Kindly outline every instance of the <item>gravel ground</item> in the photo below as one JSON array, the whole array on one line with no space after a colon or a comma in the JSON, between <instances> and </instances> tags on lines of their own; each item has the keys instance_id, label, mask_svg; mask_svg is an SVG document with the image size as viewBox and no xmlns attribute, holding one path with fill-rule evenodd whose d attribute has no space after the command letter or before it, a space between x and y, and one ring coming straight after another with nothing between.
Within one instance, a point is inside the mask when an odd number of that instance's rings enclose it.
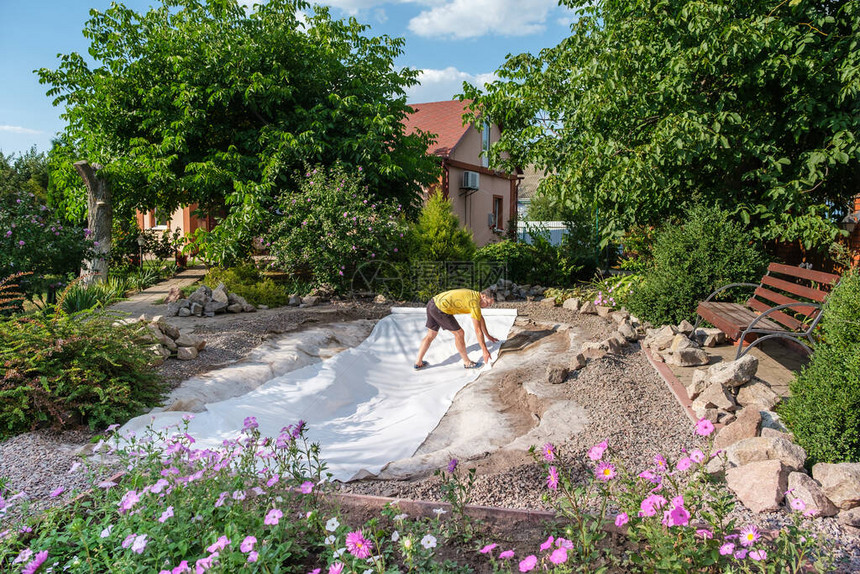
<instances>
[{"instance_id":1,"label":"gravel ground","mask_svg":"<svg viewBox=\"0 0 860 574\"><path fill-rule=\"evenodd\" d=\"M638 472L652 466L654 455L660 453L674 460L682 450L704 446L692 431L691 422L636 344L629 346L622 355L589 362L587 367L570 375L565 388L567 397L588 409L590 424L558 447L568 461L581 460L588 448L606 439L614 456L623 461L629 470ZM196 322L194 332L207 340L207 346L195 362L168 361L159 369L173 386L191 376L237 361L266 338L312 325L356 319L378 319L388 314L388 306L351 302L340 302L317 309L276 309L248 315ZM0 443L0 475L10 492L27 492L33 510L60 504L88 485L89 473L85 467L69 472L77 460L76 451L96 435L84 430L60 432L42 430L20 435ZM525 453L487 454L478 460L462 461L463 466L478 469L473 498L475 504L509 508L544 509L545 476L542 468ZM521 315L536 323L569 324L589 334L589 340L598 340L610 334L615 326L609 321L535 303L500 303L498 307L516 307ZM345 492L436 501L442 500L439 480L431 475L404 481L362 481L341 486ZM847 532L832 518L809 519L808 524L828 539L828 547L836 549L833 554L846 561L839 572L860 572L860 538ZM765 528L777 529L789 522L786 512L757 517L739 505L734 515L740 525L752 521ZM60 486L65 490L55 498L49 495ZM105 475L116 469L104 468L94 472ZM535 376L542 376L543 369L533 371Z\"/></svg>"}]
</instances>

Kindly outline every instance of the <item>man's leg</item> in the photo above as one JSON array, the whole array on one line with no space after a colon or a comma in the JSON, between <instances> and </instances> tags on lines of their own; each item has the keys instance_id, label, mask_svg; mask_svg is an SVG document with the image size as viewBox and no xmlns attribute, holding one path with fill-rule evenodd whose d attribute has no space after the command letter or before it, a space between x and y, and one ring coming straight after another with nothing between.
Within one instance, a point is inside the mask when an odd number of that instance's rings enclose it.
<instances>
[{"instance_id":1,"label":"man's leg","mask_svg":"<svg viewBox=\"0 0 860 574\"><path fill-rule=\"evenodd\" d=\"M420 345L417 359L414 365L422 365L423 359L431 344L438 334L438 331L430 329L428 329L427 332Z\"/></svg>"},{"instance_id":2,"label":"man's leg","mask_svg":"<svg viewBox=\"0 0 860 574\"><path fill-rule=\"evenodd\" d=\"M465 365L467 366L471 364L471 360L470 360L466 351L465 338L464 329L460 329L451 333L454 335L455 341L455 346L461 357Z\"/></svg>"}]
</instances>

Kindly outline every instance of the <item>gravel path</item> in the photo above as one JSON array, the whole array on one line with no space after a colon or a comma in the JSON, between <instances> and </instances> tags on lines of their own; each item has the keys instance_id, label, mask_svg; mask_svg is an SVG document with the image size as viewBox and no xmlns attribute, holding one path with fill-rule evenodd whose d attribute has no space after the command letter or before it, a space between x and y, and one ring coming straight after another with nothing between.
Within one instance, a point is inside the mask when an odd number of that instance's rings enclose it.
<instances>
[{"instance_id":1,"label":"gravel path","mask_svg":"<svg viewBox=\"0 0 860 574\"><path fill-rule=\"evenodd\" d=\"M653 455L661 453L674 460L682 450L701 447L703 442L694 435L691 422L636 344L627 347L622 355L589 362L587 367L570 375L565 387L566 396L588 410L589 424L558 447L568 460L583 457L588 448L606 439L614 455L624 461L630 471L638 472L653 465ZM186 362L169 360L159 370L174 385L188 377L237 361L265 339L312 325L355 319L378 319L388 314L389 306L342 301L316 309L279 309L194 323L194 331L208 341L198 360ZM69 473L77 459L76 452L96 435L84 430L61 432L42 430L20 435L0 443L0 478L11 492L25 491L31 499L31 509L42 509L67 500L88 484L88 471L84 467ZM478 471L472 503L507 508L544 509L545 476L541 466L523 452L492 453L461 463ZM516 307L522 315L537 323L568 324L590 334L593 341L606 336L615 328L609 321L535 303L501 303L499 307ZM431 475L404 481L362 481L341 486L347 492L436 501L442 500L439 480ZM860 538L847 532L832 518L815 518L808 523L825 536L836 555L848 561L839 571L860 572ZM786 513L755 517L740 505L734 514L739 524L754 522L765 528L778 529L787 523ZM56 497L50 496L59 486L65 490ZM535 377L543 376L543 369L533 371ZM100 469L101 476L113 469Z\"/></svg>"}]
</instances>

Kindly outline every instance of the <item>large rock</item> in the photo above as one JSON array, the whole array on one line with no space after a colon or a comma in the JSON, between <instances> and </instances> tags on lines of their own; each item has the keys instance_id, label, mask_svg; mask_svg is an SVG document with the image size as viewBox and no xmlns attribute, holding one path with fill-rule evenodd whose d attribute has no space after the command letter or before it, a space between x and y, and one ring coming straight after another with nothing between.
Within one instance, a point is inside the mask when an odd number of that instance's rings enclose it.
<instances>
[{"instance_id":1,"label":"large rock","mask_svg":"<svg viewBox=\"0 0 860 574\"><path fill-rule=\"evenodd\" d=\"M563 308L573 311L578 311L580 304L580 299L572 297L565 300L562 305Z\"/></svg>"},{"instance_id":2,"label":"large rock","mask_svg":"<svg viewBox=\"0 0 860 574\"><path fill-rule=\"evenodd\" d=\"M300 305L302 301L301 297L299 295L295 294L291 294L289 298L289 300L288 305L291 306L296 307Z\"/></svg>"},{"instance_id":3,"label":"large rock","mask_svg":"<svg viewBox=\"0 0 860 574\"><path fill-rule=\"evenodd\" d=\"M618 331L627 341L634 341L638 339L637 333L628 320L625 319L619 324Z\"/></svg>"},{"instance_id":4,"label":"large rock","mask_svg":"<svg viewBox=\"0 0 860 574\"><path fill-rule=\"evenodd\" d=\"M613 310L613 308L608 306L595 305L598 316L604 318L608 318L610 314Z\"/></svg>"},{"instance_id":5,"label":"large rock","mask_svg":"<svg viewBox=\"0 0 860 574\"><path fill-rule=\"evenodd\" d=\"M709 380L714 383L718 383L728 387L738 387L748 382L756 373L758 366L758 359L754 356L750 354L746 354L741 359L734 361L722 362L711 366L708 371Z\"/></svg>"},{"instance_id":6,"label":"large rock","mask_svg":"<svg viewBox=\"0 0 860 574\"><path fill-rule=\"evenodd\" d=\"M158 325L161 331L166 335L174 340L180 336L180 332L178 328L165 321L160 321Z\"/></svg>"},{"instance_id":7,"label":"large rock","mask_svg":"<svg viewBox=\"0 0 860 574\"><path fill-rule=\"evenodd\" d=\"M628 344L628 340L620 331L616 330L608 339L614 340L618 345L620 349Z\"/></svg>"},{"instance_id":8,"label":"large rock","mask_svg":"<svg viewBox=\"0 0 860 574\"><path fill-rule=\"evenodd\" d=\"M781 397L776 393L766 384L753 378L753 381L742 386L739 390L737 396L737 402L741 405L745 407L749 406L756 407L760 410L764 410L769 411L781 401Z\"/></svg>"},{"instance_id":9,"label":"large rock","mask_svg":"<svg viewBox=\"0 0 860 574\"><path fill-rule=\"evenodd\" d=\"M188 301L193 304L196 303L202 306L211 299L212 291L210 288L202 284L199 288L188 297Z\"/></svg>"},{"instance_id":10,"label":"large rock","mask_svg":"<svg viewBox=\"0 0 860 574\"><path fill-rule=\"evenodd\" d=\"M587 342L582 344L581 350L581 354L584 358L593 360L603 358L608 352L608 348L599 342Z\"/></svg>"},{"instance_id":11,"label":"large rock","mask_svg":"<svg viewBox=\"0 0 860 574\"><path fill-rule=\"evenodd\" d=\"M813 511L815 515L825 517L837 515L838 509L826 495L818 482L803 472L791 472L788 478L788 489L793 497L803 501L807 511Z\"/></svg>"},{"instance_id":12,"label":"large rock","mask_svg":"<svg viewBox=\"0 0 860 574\"><path fill-rule=\"evenodd\" d=\"M657 351L661 351L670 347L675 337L675 332L673 328L667 325L646 337L645 344L653 350Z\"/></svg>"},{"instance_id":13,"label":"large rock","mask_svg":"<svg viewBox=\"0 0 860 574\"><path fill-rule=\"evenodd\" d=\"M677 331L682 334L686 336L690 336L694 330L694 326L688 320L683 320L677 327Z\"/></svg>"},{"instance_id":14,"label":"large rock","mask_svg":"<svg viewBox=\"0 0 860 574\"><path fill-rule=\"evenodd\" d=\"M546 306L556 306L556 303L555 298L551 297L546 297L540 301L540 304Z\"/></svg>"},{"instance_id":15,"label":"large rock","mask_svg":"<svg viewBox=\"0 0 860 574\"><path fill-rule=\"evenodd\" d=\"M166 315L172 317L178 315L179 311L183 308L187 308L187 300L180 301L168 302L167 307Z\"/></svg>"},{"instance_id":16,"label":"large rock","mask_svg":"<svg viewBox=\"0 0 860 574\"><path fill-rule=\"evenodd\" d=\"M555 365L549 365L546 370L546 379L549 384L560 384L565 382L569 374L569 370L567 367Z\"/></svg>"},{"instance_id":17,"label":"large rock","mask_svg":"<svg viewBox=\"0 0 860 574\"><path fill-rule=\"evenodd\" d=\"M192 302L190 306L190 310L191 314L199 317L203 315L205 305L197 302Z\"/></svg>"},{"instance_id":18,"label":"large rock","mask_svg":"<svg viewBox=\"0 0 860 574\"><path fill-rule=\"evenodd\" d=\"M783 500L787 485L789 470L778 460L761 460L726 470L726 479L727 485L738 497L742 504L752 511L757 513L778 511Z\"/></svg>"},{"instance_id":19,"label":"large rock","mask_svg":"<svg viewBox=\"0 0 860 574\"><path fill-rule=\"evenodd\" d=\"M840 463L836 464L826 463L818 463L813 466L812 477L820 483L825 494L834 504L842 510L846 510L860 506L860 463Z\"/></svg>"},{"instance_id":20,"label":"large rock","mask_svg":"<svg viewBox=\"0 0 860 574\"><path fill-rule=\"evenodd\" d=\"M698 348L684 348L670 354L666 357L666 363L674 365L684 367L700 366L708 364L709 358L706 352Z\"/></svg>"},{"instance_id":21,"label":"large rock","mask_svg":"<svg viewBox=\"0 0 860 574\"><path fill-rule=\"evenodd\" d=\"M175 342L178 347L193 347L197 348L200 343L200 338L190 334L181 334L176 340Z\"/></svg>"},{"instance_id":22,"label":"large rock","mask_svg":"<svg viewBox=\"0 0 860 574\"><path fill-rule=\"evenodd\" d=\"M188 307L183 307L179 309L178 314L179 317L188 317L192 315L191 309Z\"/></svg>"},{"instance_id":23,"label":"large rock","mask_svg":"<svg viewBox=\"0 0 860 574\"><path fill-rule=\"evenodd\" d=\"M182 360L190 360L194 359L198 356L198 352L196 347L180 347L177 352L177 359Z\"/></svg>"},{"instance_id":24,"label":"large rock","mask_svg":"<svg viewBox=\"0 0 860 574\"><path fill-rule=\"evenodd\" d=\"M165 303L169 304L178 301L182 298L182 294L180 288L175 286L171 286L169 290L167 295L165 299Z\"/></svg>"},{"instance_id":25,"label":"large rock","mask_svg":"<svg viewBox=\"0 0 860 574\"><path fill-rule=\"evenodd\" d=\"M219 303L223 303L225 309L229 302L228 295L226 286L222 283L220 283L216 288L212 290L211 300Z\"/></svg>"},{"instance_id":26,"label":"large rock","mask_svg":"<svg viewBox=\"0 0 860 574\"><path fill-rule=\"evenodd\" d=\"M855 536L860 533L860 507L856 507L856 508L840 511L837 517L837 521L843 526L853 530L852 532Z\"/></svg>"},{"instance_id":27,"label":"large rock","mask_svg":"<svg viewBox=\"0 0 860 574\"><path fill-rule=\"evenodd\" d=\"M717 434L714 440L714 449L724 449L742 440L758 436L761 424L761 415L758 409L752 408L745 408L738 412L736 420L721 429Z\"/></svg>"},{"instance_id":28,"label":"large rock","mask_svg":"<svg viewBox=\"0 0 860 574\"><path fill-rule=\"evenodd\" d=\"M725 411L730 411L736 409L736 404L732 395L722 385L711 383L693 402L692 408L695 410L698 407L723 409Z\"/></svg>"},{"instance_id":29,"label":"large rock","mask_svg":"<svg viewBox=\"0 0 860 574\"><path fill-rule=\"evenodd\" d=\"M228 305L227 309L226 309L228 313L241 313L243 310L243 306L240 304L236 303L234 304Z\"/></svg>"},{"instance_id":30,"label":"large rock","mask_svg":"<svg viewBox=\"0 0 860 574\"><path fill-rule=\"evenodd\" d=\"M715 347L725 343L725 333L718 329L714 328L701 328L696 330L695 337L703 347Z\"/></svg>"},{"instance_id":31,"label":"large rock","mask_svg":"<svg viewBox=\"0 0 860 574\"><path fill-rule=\"evenodd\" d=\"M706 375L706 371L699 369L693 372L691 381L687 384L686 388L687 396L691 401L697 398L708 386Z\"/></svg>"},{"instance_id":32,"label":"large rock","mask_svg":"<svg viewBox=\"0 0 860 574\"><path fill-rule=\"evenodd\" d=\"M302 300L302 305L305 307L311 307L316 306L319 301L319 297L315 296L309 296L305 296Z\"/></svg>"},{"instance_id":33,"label":"large rock","mask_svg":"<svg viewBox=\"0 0 860 574\"><path fill-rule=\"evenodd\" d=\"M769 428L785 433L789 432L787 428L782 422L780 417L776 412L768 410L761 410L762 422L762 429Z\"/></svg>"},{"instance_id":34,"label":"large rock","mask_svg":"<svg viewBox=\"0 0 860 574\"><path fill-rule=\"evenodd\" d=\"M587 360L583 353L578 353L571 362L570 366L570 370L578 370L583 368L587 365Z\"/></svg>"},{"instance_id":35,"label":"large rock","mask_svg":"<svg viewBox=\"0 0 860 574\"><path fill-rule=\"evenodd\" d=\"M578 311L582 314L597 314L598 312L597 306L591 301L585 301L582 305Z\"/></svg>"},{"instance_id":36,"label":"large rock","mask_svg":"<svg viewBox=\"0 0 860 574\"><path fill-rule=\"evenodd\" d=\"M765 460L778 460L787 468L793 471L797 471L803 468L806 460L806 453L803 448L782 438L754 437L741 440L733 444L726 449L727 459L730 464L737 466L743 466L753 462Z\"/></svg>"},{"instance_id":37,"label":"large rock","mask_svg":"<svg viewBox=\"0 0 860 574\"><path fill-rule=\"evenodd\" d=\"M677 333L673 338L671 343L669 347L670 352L675 353L681 350L688 349L698 348L698 345L693 342L685 335L681 333Z\"/></svg>"}]
</instances>

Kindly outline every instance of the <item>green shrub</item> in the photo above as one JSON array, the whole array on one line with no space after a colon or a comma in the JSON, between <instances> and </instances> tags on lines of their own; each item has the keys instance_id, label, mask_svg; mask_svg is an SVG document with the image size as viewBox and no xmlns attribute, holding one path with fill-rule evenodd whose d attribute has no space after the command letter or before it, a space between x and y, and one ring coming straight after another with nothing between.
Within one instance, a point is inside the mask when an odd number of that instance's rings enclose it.
<instances>
[{"instance_id":1,"label":"green shrub","mask_svg":"<svg viewBox=\"0 0 860 574\"><path fill-rule=\"evenodd\" d=\"M0 436L15 434L48 424L58 428L83 423L97 428L124 421L157 404L164 389L160 379L151 369L153 354L146 349L152 343L133 326L112 326L113 319L91 312L73 315L59 311L54 314L45 313L0 319Z\"/></svg>"},{"instance_id":2,"label":"green shrub","mask_svg":"<svg viewBox=\"0 0 860 574\"><path fill-rule=\"evenodd\" d=\"M423 208L416 223L410 227L409 241L410 249L410 259L420 261L471 261L475 253L475 245L472 238L471 232L461 227L458 217L453 212L451 202L438 193L434 193L430 197Z\"/></svg>"},{"instance_id":3,"label":"green shrub","mask_svg":"<svg viewBox=\"0 0 860 574\"><path fill-rule=\"evenodd\" d=\"M793 432L798 443L806 450L811 465L817 462L860 462L860 275L856 268L844 276L840 284L828 298L821 323L821 338L809 363L792 382L790 386L792 395L779 410L789 428Z\"/></svg>"},{"instance_id":4,"label":"green shrub","mask_svg":"<svg viewBox=\"0 0 860 574\"><path fill-rule=\"evenodd\" d=\"M337 165L330 168L317 168L309 171L297 181L297 190L284 194L278 202L282 215L269 233L270 251L284 271L296 275L309 275L314 285L328 285L340 291L347 289L358 267L365 262L382 260L389 261L402 258L406 233L401 206L392 201L375 198L367 191L361 170L348 172L343 166Z\"/></svg>"},{"instance_id":5,"label":"green shrub","mask_svg":"<svg viewBox=\"0 0 860 574\"><path fill-rule=\"evenodd\" d=\"M266 276L252 263L246 263L225 269L214 267L209 270L204 278L203 283L211 288L215 288L220 283L224 283L228 290L244 298L253 305L265 305L271 307L283 306L287 304L293 288L300 288L301 293L307 289L293 284L285 285L277 283L272 279ZM196 289L195 285L192 290Z\"/></svg>"},{"instance_id":6,"label":"green shrub","mask_svg":"<svg viewBox=\"0 0 860 574\"><path fill-rule=\"evenodd\" d=\"M676 324L685 319L694 319L697 304L719 287L736 282L758 282L768 263L764 252L749 240L750 234L738 223L731 220L727 212L712 207L696 206L688 211L684 221L679 224L667 224L655 234L652 263L645 272L641 285L630 293L628 304L630 311L642 319L657 324ZM726 292L725 297L737 297L739 292Z\"/></svg>"}]
</instances>

